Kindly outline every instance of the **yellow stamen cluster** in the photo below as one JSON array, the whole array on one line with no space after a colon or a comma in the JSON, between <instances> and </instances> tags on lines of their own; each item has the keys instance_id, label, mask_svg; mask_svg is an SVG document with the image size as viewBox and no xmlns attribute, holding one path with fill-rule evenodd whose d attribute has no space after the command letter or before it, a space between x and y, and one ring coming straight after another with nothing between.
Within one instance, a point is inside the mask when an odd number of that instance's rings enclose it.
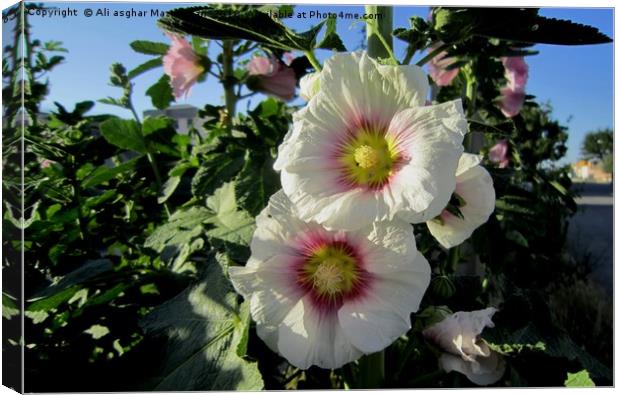
<instances>
[{"instance_id":1,"label":"yellow stamen cluster","mask_svg":"<svg viewBox=\"0 0 620 395\"><path fill-rule=\"evenodd\" d=\"M335 245L329 245L320 248L314 252L304 265L302 275L302 281L313 288L318 294L331 298L352 290L358 279L359 275L356 262L354 257L340 247Z\"/></svg>"},{"instance_id":2,"label":"yellow stamen cluster","mask_svg":"<svg viewBox=\"0 0 620 395\"><path fill-rule=\"evenodd\" d=\"M314 286L318 289L332 295L338 293L341 289L342 284L344 280L344 277L340 261L334 258L328 258L318 265L312 277Z\"/></svg>"},{"instance_id":3,"label":"yellow stamen cluster","mask_svg":"<svg viewBox=\"0 0 620 395\"><path fill-rule=\"evenodd\" d=\"M398 159L398 155L393 141L382 133L364 130L358 134L343 146L339 160L342 165L342 171L345 179L355 185L370 187L379 187L385 183L393 173L395 165Z\"/></svg>"}]
</instances>

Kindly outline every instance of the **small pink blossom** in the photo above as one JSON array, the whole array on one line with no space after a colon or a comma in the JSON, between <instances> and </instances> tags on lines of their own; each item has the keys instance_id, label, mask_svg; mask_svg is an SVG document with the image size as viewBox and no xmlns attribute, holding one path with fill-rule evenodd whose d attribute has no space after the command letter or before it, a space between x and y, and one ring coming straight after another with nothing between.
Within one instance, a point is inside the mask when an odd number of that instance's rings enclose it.
<instances>
[{"instance_id":1,"label":"small pink blossom","mask_svg":"<svg viewBox=\"0 0 620 395\"><path fill-rule=\"evenodd\" d=\"M188 41L181 37L168 33L168 37L173 41L167 53L163 58L163 63L164 71L170 78L175 98L187 97L192 87L200 76L204 71L204 67L200 63L200 58L196 55Z\"/></svg>"},{"instance_id":2,"label":"small pink blossom","mask_svg":"<svg viewBox=\"0 0 620 395\"><path fill-rule=\"evenodd\" d=\"M439 86L446 86L450 85L452 81L458 74L459 68L447 70L447 67L451 65L457 61L457 59L452 57L447 57L447 52L443 51L431 59L429 66L429 73L434 82ZM438 48L443 43L439 43L430 49L431 52Z\"/></svg>"},{"instance_id":3,"label":"small pink blossom","mask_svg":"<svg viewBox=\"0 0 620 395\"><path fill-rule=\"evenodd\" d=\"M519 114L524 103L525 99L525 92L521 91L514 91L507 87L500 89L502 97L500 104L500 108L503 114L507 117L511 118Z\"/></svg>"},{"instance_id":4,"label":"small pink blossom","mask_svg":"<svg viewBox=\"0 0 620 395\"><path fill-rule=\"evenodd\" d=\"M268 58L259 56L255 56L250 61L247 66L249 74L257 77L259 81L255 89L285 101L293 100L295 93L295 89L297 82L294 70L281 62L274 57Z\"/></svg>"},{"instance_id":5,"label":"small pink blossom","mask_svg":"<svg viewBox=\"0 0 620 395\"><path fill-rule=\"evenodd\" d=\"M525 88L528 78L528 66L522 57L504 57L501 59L505 69L505 77L507 81L507 85L500 90L502 97L500 104L501 112L507 117L513 117L519 114L525 100Z\"/></svg>"},{"instance_id":6,"label":"small pink blossom","mask_svg":"<svg viewBox=\"0 0 620 395\"><path fill-rule=\"evenodd\" d=\"M528 79L528 73L529 67L525 62L523 57L504 57L500 59L505 69L505 78L507 79L508 83L507 87L514 91L523 92Z\"/></svg>"},{"instance_id":7,"label":"small pink blossom","mask_svg":"<svg viewBox=\"0 0 620 395\"><path fill-rule=\"evenodd\" d=\"M489 151L489 159L491 162L498 163L498 168L503 168L507 167L509 163L508 152L509 148L508 143L506 139L502 139L497 141L497 142Z\"/></svg>"},{"instance_id":8,"label":"small pink blossom","mask_svg":"<svg viewBox=\"0 0 620 395\"><path fill-rule=\"evenodd\" d=\"M40 167L44 169L49 167L54 163L55 163L54 161L47 159L45 159L40 162Z\"/></svg>"}]
</instances>

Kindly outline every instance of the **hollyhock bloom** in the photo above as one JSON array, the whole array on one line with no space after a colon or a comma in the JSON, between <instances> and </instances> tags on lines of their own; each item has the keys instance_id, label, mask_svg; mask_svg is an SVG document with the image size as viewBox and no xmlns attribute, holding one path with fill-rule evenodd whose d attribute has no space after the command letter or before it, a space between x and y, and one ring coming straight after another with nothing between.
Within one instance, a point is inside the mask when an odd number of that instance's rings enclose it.
<instances>
[{"instance_id":1,"label":"hollyhock bloom","mask_svg":"<svg viewBox=\"0 0 620 395\"><path fill-rule=\"evenodd\" d=\"M254 90L260 91L277 98L286 101L292 100L295 94L295 90L297 82L294 70L282 63L274 57L269 58L258 56L254 56L247 65L247 70L251 76L256 76L255 82L250 83L249 87Z\"/></svg>"},{"instance_id":2,"label":"hollyhock bloom","mask_svg":"<svg viewBox=\"0 0 620 395\"><path fill-rule=\"evenodd\" d=\"M390 220L396 217L411 223L424 222L439 215L448 202L455 185L455 172L459 157L463 151L462 141L467 127L460 100L425 107L428 88L427 77L418 66L383 66L362 52L336 54L326 62L320 76L320 90L303 109L294 114L292 128L281 147L274 169L280 171L283 190L299 210L300 217L307 221L315 221L330 229L353 230L377 221Z\"/></svg>"},{"instance_id":3,"label":"hollyhock bloom","mask_svg":"<svg viewBox=\"0 0 620 395\"><path fill-rule=\"evenodd\" d=\"M493 186L493 181L486 169L480 165L481 157L473 154L464 153L459 161L456 173L456 187L450 204L453 208L457 208L462 217L454 214L447 208L436 218L427 222L428 230L444 248L450 248L460 244L472 235L474 230L487 221L495 206L495 192Z\"/></svg>"},{"instance_id":4,"label":"hollyhock bloom","mask_svg":"<svg viewBox=\"0 0 620 395\"><path fill-rule=\"evenodd\" d=\"M196 55L188 41L181 37L168 33L168 37L172 40L172 44L169 48L167 53L163 58L163 62L164 72L170 77L173 93L176 99L187 96L190 92L191 88L205 71L204 67L201 65L199 56Z\"/></svg>"},{"instance_id":5,"label":"hollyhock bloom","mask_svg":"<svg viewBox=\"0 0 620 395\"><path fill-rule=\"evenodd\" d=\"M485 327L493 327L494 325L491 319L497 309L491 307L483 310L468 312L457 312L423 331L424 336L431 340L445 351L439 359L440 368L447 372L456 371L466 375L469 380L478 385L487 385L495 383L503 376L505 369L505 360L496 352L491 350L480 335Z\"/></svg>"},{"instance_id":6,"label":"hollyhock bloom","mask_svg":"<svg viewBox=\"0 0 620 395\"><path fill-rule=\"evenodd\" d=\"M416 250L412 226L401 221L375 223L355 232L331 231L314 222L304 222L297 217L293 205L283 192L279 191L271 197L269 204L256 219L257 227L251 243L252 255L245 267L230 267L229 272L234 287L250 304L251 315L257 324L257 333L271 349L279 353L295 366L304 369L314 365L324 368L337 368L362 356L382 350L410 329L410 314L417 310L430 280L430 267L425 258Z\"/></svg>"},{"instance_id":7,"label":"hollyhock bloom","mask_svg":"<svg viewBox=\"0 0 620 395\"><path fill-rule=\"evenodd\" d=\"M320 73L315 72L304 75L300 80L300 95L305 101L309 101L320 89Z\"/></svg>"},{"instance_id":8,"label":"hollyhock bloom","mask_svg":"<svg viewBox=\"0 0 620 395\"><path fill-rule=\"evenodd\" d=\"M447 67L451 65L457 61L457 59L452 57L447 57L447 52L443 51L431 59L429 63L429 73L433 81L439 86L446 86L450 85L452 81L458 74L460 68L456 68L448 70ZM438 48L443 43L439 43L429 49L431 52Z\"/></svg>"},{"instance_id":9,"label":"hollyhock bloom","mask_svg":"<svg viewBox=\"0 0 620 395\"><path fill-rule=\"evenodd\" d=\"M522 57L503 57L501 60L505 68L505 77L508 85L500 90L502 98L500 104L501 112L507 117L513 117L519 114L525 100L525 87L528 77L528 66Z\"/></svg>"},{"instance_id":10,"label":"hollyhock bloom","mask_svg":"<svg viewBox=\"0 0 620 395\"><path fill-rule=\"evenodd\" d=\"M509 163L508 152L509 148L507 139L502 139L497 141L495 145L490 149L488 155L491 162L497 163L499 168L503 168L507 167Z\"/></svg>"},{"instance_id":11,"label":"hollyhock bloom","mask_svg":"<svg viewBox=\"0 0 620 395\"><path fill-rule=\"evenodd\" d=\"M514 91L519 91L523 92L528 79L528 72L529 68L525 61L523 57L504 57L500 59L505 69L505 77L508 81L507 88L508 88Z\"/></svg>"},{"instance_id":12,"label":"hollyhock bloom","mask_svg":"<svg viewBox=\"0 0 620 395\"><path fill-rule=\"evenodd\" d=\"M503 114L507 117L511 118L519 114L525 100L526 93L522 91L514 91L509 88L505 87L500 90L502 96L500 104L500 108Z\"/></svg>"}]
</instances>

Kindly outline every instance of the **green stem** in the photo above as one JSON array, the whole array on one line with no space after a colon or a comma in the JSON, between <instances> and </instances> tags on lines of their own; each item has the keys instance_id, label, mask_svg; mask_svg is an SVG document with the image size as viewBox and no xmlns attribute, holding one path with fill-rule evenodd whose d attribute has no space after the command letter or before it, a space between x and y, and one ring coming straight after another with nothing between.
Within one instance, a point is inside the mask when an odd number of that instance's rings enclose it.
<instances>
[{"instance_id":1,"label":"green stem","mask_svg":"<svg viewBox=\"0 0 620 395\"><path fill-rule=\"evenodd\" d=\"M234 75L233 52L233 40L224 40L222 47L223 48L222 53L223 63L222 82L225 94L226 118L226 126L229 131L232 130L233 120L236 110L236 105L237 97L234 91Z\"/></svg>"},{"instance_id":2,"label":"green stem","mask_svg":"<svg viewBox=\"0 0 620 395\"><path fill-rule=\"evenodd\" d=\"M459 250L459 246L454 246L456 247L451 248L448 253L448 258L447 262L452 271L452 273L456 273L457 268L460 258Z\"/></svg>"},{"instance_id":3,"label":"green stem","mask_svg":"<svg viewBox=\"0 0 620 395\"><path fill-rule=\"evenodd\" d=\"M320 63L316 57L315 56L313 51L311 50L307 50L309 51L304 51L304 53L311 64L315 70L316 71L321 71L322 67Z\"/></svg>"},{"instance_id":4,"label":"green stem","mask_svg":"<svg viewBox=\"0 0 620 395\"><path fill-rule=\"evenodd\" d=\"M393 8L389 6L365 5L365 14L373 14L381 17L379 18L367 21L368 56L375 58L390 58L395 65L399 64L394 55L392 48L393 43L392 38L393 16Z\"/></svg>"},{"instance_id":5,"label":"green stem","mask_svg":"<svg viewBox=\"0 0 620 395\"><path fill-rule=\"evenodd\" d=\"M432 51L419 61L415 64L420 67L422 66L428 62L436 56L448 48L449 48L449 44L445 44L440 46Z\"/></svg>"},{"instance_id":6,"label":"green stem","mask_svg":"<svg viewBox=\"0 0 620 395\"><path fill-rule=\"evenodd\" d=\"M162 182L161 176L154 157L151 153L147 153L147 158L152 168L156 181L157 186L158 188L158 192L161 191L163 183ZM132 102L129 98L128 106L132 113L136 121L141 129L141 121L136 110ZM163 205L168 218L170 218L171 214L168 205L164 201Z\"/></svg>"},{"instance_id":7,"label":"green stem","mask_svg":"<svg viewBox=\"0 0 620 395\"><path fill-rule=\"evenodd\" d=\"M376 389L382 387L385 377L385 357L384 350L379 352L365 356L359 360L359 375L358 380L360 389Z\"/></svg>"}]
</instances>

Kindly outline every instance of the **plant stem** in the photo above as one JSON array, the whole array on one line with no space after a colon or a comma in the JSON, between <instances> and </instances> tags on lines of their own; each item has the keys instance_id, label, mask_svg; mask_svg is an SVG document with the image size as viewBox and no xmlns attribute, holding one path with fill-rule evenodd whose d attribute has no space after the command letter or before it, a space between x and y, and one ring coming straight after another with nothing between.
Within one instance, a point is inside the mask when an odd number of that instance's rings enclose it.
<instances>
[{"instance_id":1,"label":"plant stem","mask_svg":"<svg viewBox=\"0 0 620 395\"><path fill-rule=\"evenodd\" d=\"M359 360L359 374L358 381L360 389L375 389L380 388L384 381L385 375L385 358L384 349L382 351L365 356Z\"/></svg>"},{"instance_id":2,"label":"plant stem","mask_svg":"<svg viewBox=\"0 0 620 395\"><path fill-rule=\"evenodd\" d=\"M368 55L373 58L389 58L397 65L398 63L393 53L392 46L393 8L389 6L365 5L365 14L373 14L381 18L373 19L371 23L367 21L367 25L370 29L367 29L368 51Z\"/></svg>"},{"instance_id":3,"label":"plant stem","mask_svg":"<svg viewBox=\"0 0 620 395\"><path fill-rule=\"evenodd\" d=\"M456 273L456 272L460 257L459 250L459 246L454 246L456 247L451 248L448 253L448 264L452 271L452 273Z\"/></svg>"},{"instance_id":4,"label":"plant stem","mask_svg":"<svg viewBox=\"0 0 620 395\"><path fill-rule=\"evenodd\" d=\"M156 183L158 187L158 192L161 191L162 185L163 185L162 181L154 156L150 153L147 153L147 158L153 170L154 175L156 180ZM136 110L132 102L129 98L128 107L132 113L136 121L141 129L141 121ZM171 214L168 206L166 202L164 202L163 205L168 218L170 218Z\"/></svg>"},{"instance_id":5,"label":"plant stem","mask_svg":"<svg viewBox=\"0 0 620 395\"><path fill-rule=\"evenodd\" d=\"M316 57L315 56L313 51L311 50L307 50L309 51L304 51L304 53L311 64L315 70L316 71L321 71L322 67L320 63Z\"/></svg>"},{"instance_id":6,"label":"plant stem","mask_svg":"<svg viewBox=\"0 0 620 395\"><path fill-rule=\"evenodd\" d=\"M432 51L419 61L415 64L421 67L429 61L440 53L447 49L450 46L446 44L440 46Z\"/></svg>"},{"instance_id":7,"label":"plant stem","mask_svg":"<svg viewBox=\"0 0 620 395\"><path fill-rule=\"evenodd\" d=\"M226 126L229 131L232 130L233 120L236 110L236 105L237 97L234 91L235 81L234 83L233 46L233 40L224 40L222 48L223 69L222 76L222 82L224 89L225 95L226 119Z\"/></svg>"}]
</instances>

